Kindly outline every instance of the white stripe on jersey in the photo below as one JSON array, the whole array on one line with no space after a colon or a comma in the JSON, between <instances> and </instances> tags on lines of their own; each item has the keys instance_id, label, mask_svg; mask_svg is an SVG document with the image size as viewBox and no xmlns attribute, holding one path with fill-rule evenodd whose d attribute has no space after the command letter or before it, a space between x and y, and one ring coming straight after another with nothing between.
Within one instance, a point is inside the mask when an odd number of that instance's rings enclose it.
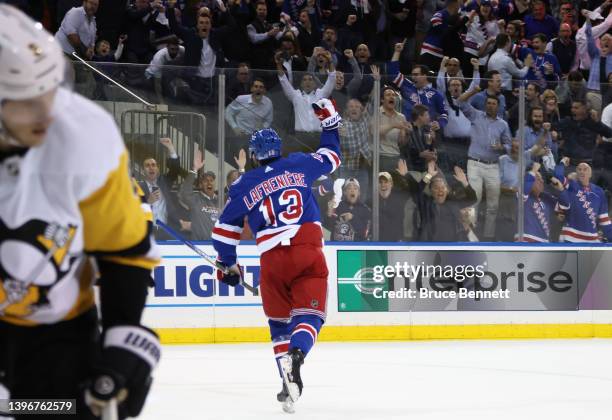
<instances>
[{"instance_id":1,"label":"white stripe on jersey","mask_svg":"<svg viewBox=\"0 0 612 420\"><path fill-rule=\"evenodd\" d=\"M317 150L317 153L322 155L325 156L329 160L332 165L332 171L329 173L332 173L339 167L341 163L340 159L337 154L333 151L327 148L321 148Z\"/></svg>"},{"instance_id":2,"label":"white stripe on jersey","mask_svg":"<svg viewBox=\"0 0 612 420\"><path fill-rule=\"evenodd\" d=\"M216 227L229 231L240 233L242 233L243 229L242 227L221 223L218 220L215 224L215 228Z\"/></svg>"},{"instance_id":3,"label":"white stripe on jersey","mask_svg":"<svg viewBox=\"0 0 612 420\"><path fill-rule=\"evenodd\" d=\"M238 245L240 241L241 240L229 238L215 233L212 233L211 238L214 240L230 245Z\"/></svg>"},{"instance_id":4,"label":"white stripe on jersey","mask_svg":"<svg viewBox=\"0 0 612 420\"><path fill-rule=\"evenodd\" d=\"M270 235L283 232L284 231L288 229L294 228L298 227L299 229L300 225L285 225L287 226L283 226L275 228L270 228L264 229L260 231L256 234L256 238L259 238L263 236Z\"/></svg>"},{"instance_id":5,"label":"white stripe on jersey","mask_svg":"<svg viewBox=\"0 0 612 420\"><path fill-rule=\"evenodd\" d=\"M600 243L599 237L597 233L586 232L582 231L566 226L562 228L560 237L560 241L575 242L582 243L580 242L589 243Z\"/></svg>"}]
</instances>

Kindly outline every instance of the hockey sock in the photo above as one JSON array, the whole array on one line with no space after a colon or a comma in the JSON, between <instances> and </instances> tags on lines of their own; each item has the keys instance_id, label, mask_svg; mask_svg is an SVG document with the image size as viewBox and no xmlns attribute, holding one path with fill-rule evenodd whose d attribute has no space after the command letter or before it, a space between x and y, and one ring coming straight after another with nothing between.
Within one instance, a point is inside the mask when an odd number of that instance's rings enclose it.
<instances>
[{"instance_id":1,"label":"hockey sock","mask_svg":"<svg viewBox=\"0 0 612 420\"><path fill-rule=\"evenodd\" d=\"M313 346L317 338L318 333L322 326L324 321L319 317L315 315L299 315L292 318L293 331L292 332L288 349L296 348L300 349L305 357Z\"/></svg>"},{"instance_id":2,"label":"hockey sock","mask_svg":"<svg viewBox=\"0 0 612 420\"><path fill-rule=\"evenodd\" d=\"M291 337L291 328L292 324L288 322L268 320L275 357L279 371L279 375L282 376L279 359L287 353Z\"/></svg>"}]
</instances>

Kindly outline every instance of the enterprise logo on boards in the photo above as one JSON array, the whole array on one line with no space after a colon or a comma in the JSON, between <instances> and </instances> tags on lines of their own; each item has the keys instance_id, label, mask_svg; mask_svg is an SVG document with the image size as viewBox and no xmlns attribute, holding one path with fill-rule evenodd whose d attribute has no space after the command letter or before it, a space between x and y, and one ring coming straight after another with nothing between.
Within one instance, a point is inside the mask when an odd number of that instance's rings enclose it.
<instances>
[{"instance_id":1,"label":"enterprise logo on boards","mask_svg":"<svg viewBox=\"0 0 612 420\"><path fill-rule=\"evenodd\" d=\"M411 311L502 310L576 310L579 306L578 267L578 254L574 251L542 251L452 250L351 250L337 250L338 311L343 312Z\"/></svg>"}]
</instances>

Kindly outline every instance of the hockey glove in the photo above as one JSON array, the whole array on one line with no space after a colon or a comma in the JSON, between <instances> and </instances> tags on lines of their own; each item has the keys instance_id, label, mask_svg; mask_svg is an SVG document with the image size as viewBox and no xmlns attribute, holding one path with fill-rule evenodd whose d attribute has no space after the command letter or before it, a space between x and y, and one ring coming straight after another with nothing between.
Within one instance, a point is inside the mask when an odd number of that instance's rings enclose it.
<instances>
[{"instance_id":1,"label":"hockey glove","mask_svg":"<svg viewBox=\"0 0 612 420\"><path fill-rule=\"evenodd\" d=\"M152 382L151 374L160 359L161 349L159 339L156 333L146 327L129 325L110 327L105 334L101 359L94 368L92 378L85 385L85 402L95 416L100 416L104 408L114 397L118 404L119 418L134 417L138 416L143 407Z\"/></svg>"},{"instance_id":2,"label":"hockey glove","mask_svg":"<svg viewBox=\"0 0 612 420\"><path fill-rule=\"evenodd\" d=\"M234 287L238 284L243 277L243 268L239 264L235 264L227 268L229 270L226 275L221 269L217 269L217 280L227 284L230 286ZM220 266L222 264L219 262Z\"/></svg>"},{"instance_id":3,"label":"hockey glove","mask_svg":"<svg viewBox=\"0 0 612 420\"><path fill-rule=\"evenodd\" d=\"M317 117L321 121L321 125L324 130L330 130L339 128L342 119L336 109L336 104L334 100L326 99L322 99L312 104L312 106Z\"/></svg>"}]
</instances>

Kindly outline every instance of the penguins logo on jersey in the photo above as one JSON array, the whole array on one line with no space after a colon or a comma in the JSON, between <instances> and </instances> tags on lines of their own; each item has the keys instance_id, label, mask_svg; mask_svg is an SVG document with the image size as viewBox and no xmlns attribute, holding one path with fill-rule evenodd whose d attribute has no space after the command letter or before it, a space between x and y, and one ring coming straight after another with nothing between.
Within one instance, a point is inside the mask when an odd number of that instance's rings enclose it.
<instances>
[{"instance_id":1,"label":"penguins logo on jersey","mask_svg":"<svg viewBox=\"0 0 612 420\"><path fill-rule=\"evenodd\" d=\"M0 221L0 292L0 315L23 317L30 315L39 307L43 306L49 302L47 295L54 285L58 282L70 271L78 257L70 256L68 252L76 232L76 226L61 226L57 224L52 224L39 220L31 220L16 229L10 229Z\"/></svg>"}]
</instances>

